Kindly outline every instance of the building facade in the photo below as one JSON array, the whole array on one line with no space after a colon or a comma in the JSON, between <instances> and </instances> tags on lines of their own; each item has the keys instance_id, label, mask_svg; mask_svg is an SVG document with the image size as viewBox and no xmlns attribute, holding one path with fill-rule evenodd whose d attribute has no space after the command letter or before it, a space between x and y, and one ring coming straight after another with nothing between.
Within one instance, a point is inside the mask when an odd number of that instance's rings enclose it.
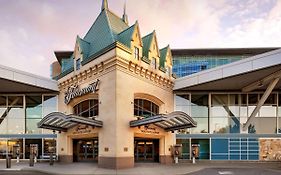
<instances>
[{"instance_id":1,"label":"building facade","mask_svg":"<svg viewBox=\"0 0 281 175\"><path fill-rule=\"evenodd\" d=\"M103 0L101 11L89 30L83 38L77 36L73 51L56 51L57 62L53 63L51 69L54 81L10 68L0 66L0 159L10 155L14 158L19 154L21 159L28 159L31 148L35 148L38 159L49 158L50 153L56 153L59 161L64 162L96 162L100 167L117 169L134 167L135 162L157 162L165 164L173 163L175 156L190 160L194 151L196 159L215 160L252 160L269 161L281 159L281 141L280 137L281 127L281 84L279 80L281 76L281 49L274 48L246 49L201 49L171 50L169 46L159 49L155 30L142 38L140 34L140 27L137 21L132 25L128 25L128 18L125 11L121 18L108 9L107 1ZM181 78L174 79L173 71Z\"/></svg>"},{"instance_id":2,"label":"building facade","mask_svg":"<svg viewBox=\"0 0 281 175\"><path fill-rule=\"evenodd\" d=\"M121 19L108 9L107 1L103 1L101 11L94 23L83 39L77 36L74 52L56 52L61 72L55 78L58 82L59 93L58 98L58 112L50 113L38 123L38 127L59 131L57 145L59 160L63 162L88 161L96 161L100 167L111 168L126 168L133 167L135 162L158 162L166 164L173 162L172 151L175 144L175 136L172 132L178 129L197 126L189 116L182 112L174 112L173 93L174 79L172 75L172 56L169 46L159 50L155 31L143 37L140 34L140 28L138 22L129 27L126 12Z\"/></svg>"},{"instance_id":3,"label":"building facade","mask_svg":"<svg viewBox=\"0 0 281 175\"><path fill-rule=\"evenodd\" d=\"M183 145L183 150L182 159L191 159L190 151L195 149L197 153L196 157L199 159L216 160L244 160L275 161L281 159L281 153L280 146L281 142L280 135L280 129L281 125L280 120L281 99L280 88L280 75L281 52L280 49L251 57L229 64L201 72L185 77L177 79L175 85L175 110L185 111L188 114L197 122L197 127L192 129L182 130L177 135L177 143Z\"/></svg>"},{"instance_id":4,"label":"building facade","mask_svg":"<svg viewBox=\"0 0 281 175\"><path fill-rule=\"evenodd\" d=\"M56 153L56 134L49 130L42 129L37 127L37 123L46 115L51 112L57 111L57 97L58 93L57 82L52 80L4 66L0 66L0 85L1 83L0 92L0 159L5 159L7 155L11 156L14 160L18 157L21 159L29 159L31 147L35 147L37 154L36 158L40 159L49 155L52 148Z\"/></svg>"},{"instance_id":5,"label":"building facade","mask_svg":"<svg viewBox=\"0 0 281 175\"><path fill-rule=\"evenodd\" d=\"M173 61L173 72L178 78L193 74L201 71L217 67L223 65L227 64L244 59L249 57L267 52L274 50L279 48L221 48L219 49L172 49Z\"/></svg>"}]
</instances>

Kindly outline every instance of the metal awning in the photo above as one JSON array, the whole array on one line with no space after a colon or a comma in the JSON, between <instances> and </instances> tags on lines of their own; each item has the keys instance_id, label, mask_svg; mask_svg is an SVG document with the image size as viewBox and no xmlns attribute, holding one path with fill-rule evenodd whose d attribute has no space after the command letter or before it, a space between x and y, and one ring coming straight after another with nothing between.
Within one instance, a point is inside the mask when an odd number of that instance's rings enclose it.
<instances>
[{"instance_id":1,"label":"metal awning","mask_svg":"<svg viewBox=\"0 0 281 175\"><path fill-rule=\"evenodd\" d=\"M103 126L103 122L98 120L92 119L87 118L73 115L68 115L58 112L52 112L46 116L37 124L38 128L41 128L53 130L66 132L69 129L79 124L90 125L90 126L101 127Z\"/></svg>"},{"instance_id":2,"label":"metal awning","mask_svg":"<svg viewBox=\"0 0 281 175\"><path fill-rule=\"evenodd\" d=\"M153 124L164 129L166 131L172 131L182 129L195 127L197 126L197 122L192 119L189 115L183 112L179 111L176 111L169 114L161 114L154 116L138 120L134 120L130 122L130 127L137 127L150 124Z\"/></svg>"}]
</instances>

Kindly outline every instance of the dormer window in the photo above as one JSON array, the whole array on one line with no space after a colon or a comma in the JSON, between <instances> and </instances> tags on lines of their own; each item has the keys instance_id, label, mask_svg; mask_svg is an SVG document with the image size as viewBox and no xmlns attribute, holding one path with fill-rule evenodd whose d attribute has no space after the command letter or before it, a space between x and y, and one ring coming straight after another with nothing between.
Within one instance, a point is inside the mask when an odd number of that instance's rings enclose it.
<instances>
[{"instance_id":1,"label":"dormer window","mask_svg":"<svg viewBox=\"0 0 281 175\"><path fill-rule=\"evenodd\" d=\"M80 58L76 60L76 70L80 70L81 64L81 59Z\"/></svg>"},{"instance_id":2,"label":"dormer window","mask_svg":"<svg viewBox=\"0 0 281 175\"><path fill-rule=\"evenodd\" d=\"M158 68L157 67L156 58L153 57L151 61L151 67L154 69Z\"/></svg>"},{"instance_id":3,"label":"dormer window","mask_svg":"<svg viewBox=\"0 0 281 175\"><path fill-rule=\"evenodd\" d=\"M139 48L138 47L134 47L134 57L135 59L139 59Z\"/></svg>"}]
</instances>

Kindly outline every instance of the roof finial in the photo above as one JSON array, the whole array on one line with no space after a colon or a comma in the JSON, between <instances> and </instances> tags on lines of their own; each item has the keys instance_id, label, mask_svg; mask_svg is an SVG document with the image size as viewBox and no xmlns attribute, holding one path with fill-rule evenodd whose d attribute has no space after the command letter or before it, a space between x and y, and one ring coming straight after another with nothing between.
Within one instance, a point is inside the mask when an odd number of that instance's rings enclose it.
<instances>
[{"instance_id":1,"label":"roof finial","mask_svg":"<svg viewBox=\"0 0 281 175\"><path fill-rule=\"evenodd\" d=\"M127 25L128 23L128 17L126 13L126 2L125 0L124 6L124 10L122 19Z\"/></svg>"},{"instance_id":2,"label":"roof finial","mask_svg":"<svg viewBox=\"0 0 281 175\"><path fill-rule=\"evenodd\" d=\"M108 4L107 0L103 0L102 3L101 11L106 10L108 10Z\"/></svg>"}]
</instances>

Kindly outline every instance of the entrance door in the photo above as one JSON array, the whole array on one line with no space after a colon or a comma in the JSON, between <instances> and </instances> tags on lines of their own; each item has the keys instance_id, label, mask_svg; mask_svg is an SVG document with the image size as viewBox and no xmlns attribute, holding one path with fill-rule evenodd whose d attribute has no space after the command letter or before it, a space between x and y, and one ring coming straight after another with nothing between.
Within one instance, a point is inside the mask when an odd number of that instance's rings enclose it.
<instances>
[{"instance_id":1,"label":"entrance door","mask_svg":"<svg viewBox=\"0 0 281 175\"><path fill-rule=\"evenodd\" d=\"M98 159L98 139L86 139L76 140L77 139L73 140L73 161L75 162L92 161L97 161Z\"/></svg>"},{"instance_id":2,"label":"entrance door","mask_svg":"<svg viewBox=\"0 0 281 175\"><path fill-rule=\"evenodd\" d=\"M136 138L135 141L135 151L134 149L135 161L138 162L159 162L159 140L155 139L142 139Z\"/></svg>"}]
</instances>

